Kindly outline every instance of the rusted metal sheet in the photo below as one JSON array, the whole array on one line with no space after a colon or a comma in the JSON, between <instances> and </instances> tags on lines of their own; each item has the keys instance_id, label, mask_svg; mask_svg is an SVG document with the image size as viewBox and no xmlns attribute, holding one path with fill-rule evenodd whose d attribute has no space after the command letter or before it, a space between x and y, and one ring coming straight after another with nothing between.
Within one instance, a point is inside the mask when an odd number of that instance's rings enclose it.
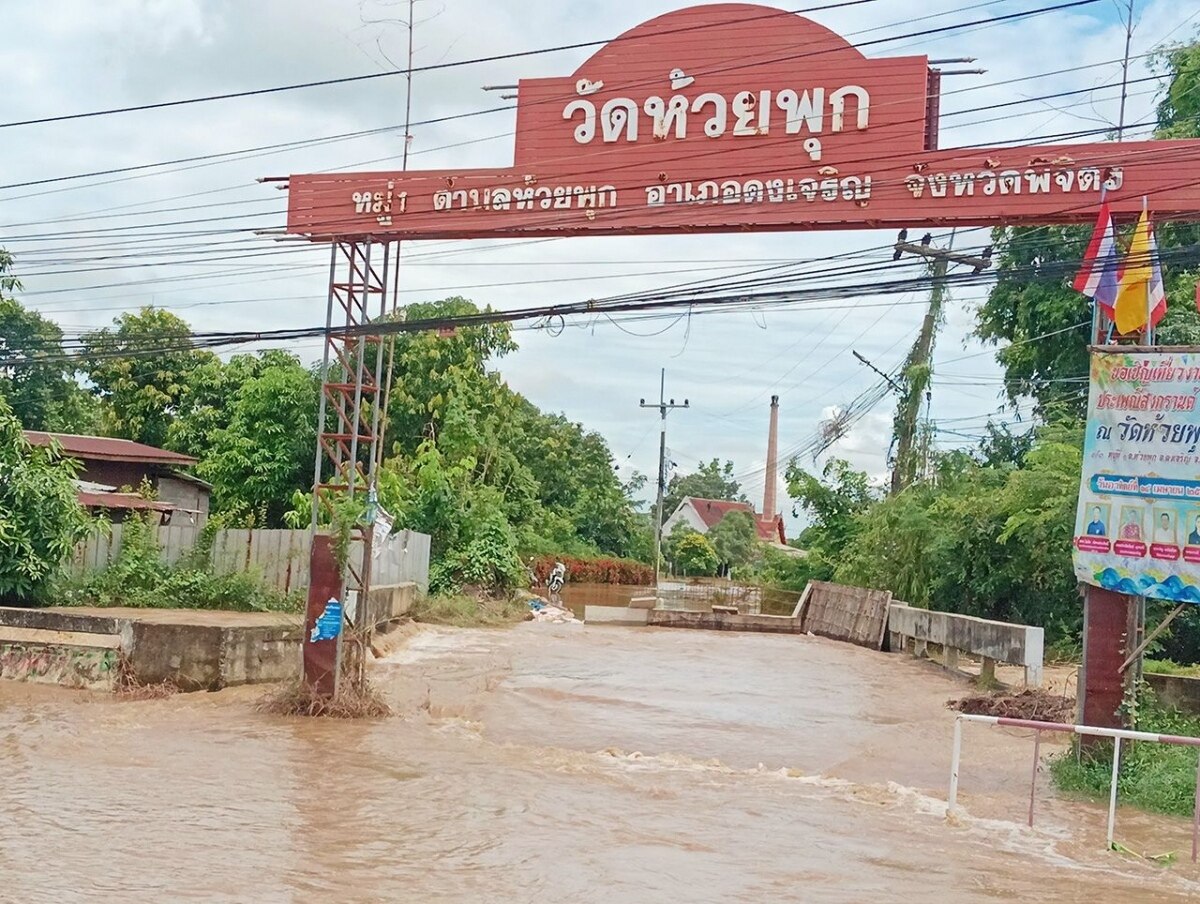
<instances>
[{"instance_id":1,"label":"rusted metal sheet","mask_svg":"<svg viewBox=\"0 0 1200 904\"><path fill-rule=\"evenodd\" d=\"M1080 721L1087 725L1118 728L1122 727L1121 708L1124 690L1123 678L1120 667L1125 657L1129 597L1090 585L1086 588L1083 651L1084 666L1079 680L1080 690Z\"/></svg>"},{"instance_id":2,"label":"rusted metal sheet","mask_svg":"<svg viewBox=\"0 0 1200 904\"><path fill-rule=\"evenodd\" d=\"M323 534L313 536L310 560L310 582L308 592L303 645L304 681L317 695L331 697L336 693L340 661L342 611L339 603L335 613L331 611L330 601L340 601L343 594L343 581L340 567L334 553L332 536ZM337 631L331 634L326 628L330 623L332 615L336 615Z\"/></svg>"},{"instance_id":3,"label":"rusted metal sheet","mask_svg":"<svg viewBox=\"0 0 1200 904\"><path fill-rule=\"evenodd\" d=\"M320 240L336 237L443 239L690 232L763 231L1093 222L1103 188L1115 214L1136 214L1145 195L1158 218L1200 214L1200 140L936 149L936 85L924 56L868 58L836 34L801 16L749 4L719 4L675 11L640 25L600 49L570 76L520 81L514 164L490 169L296 175L289 179L288 231Z\"/></svg>"},{"instance_id":4,"label":"rusted metal sheet","mask_svg":"<svg viewBox=\"0 0 1200 904\"><path fill-rule=\"evenodd\" d=\"M889 592L815 581L810 582L805 592L808 598L803 608L802 631L878 650L882 649L892 594Z\"/></svg>"}]
</instances>

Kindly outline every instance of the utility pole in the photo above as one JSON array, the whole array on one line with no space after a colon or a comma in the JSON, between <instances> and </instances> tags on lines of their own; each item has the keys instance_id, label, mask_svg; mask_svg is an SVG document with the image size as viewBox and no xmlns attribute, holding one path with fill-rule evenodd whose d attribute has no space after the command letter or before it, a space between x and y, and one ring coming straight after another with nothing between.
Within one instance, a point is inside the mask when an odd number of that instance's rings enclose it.
<instances>
[{"instance_id":1,"label":"utility pole","mask_svg":"<svg viewBox=\"0 0 1200 904\"><path fill-rule=\"evenodd\" d=\"M1122 141L1124 132L1130 58L1131 42L1134 26L1133 20L1135 0L1128 0L1125 42L1122 66L1122 76L1118 126L1117 133L1117 141Z\"/></svg>"},{"instance_id":2,"label":"utility pole","mask_svg":"<svg viewBox=\"0 0 1200 904\"><path fill-rule=\"evenodd\" d=\"M639 400L640 408L659 409L661 420L655 531L655 581L657 585L659 571L661 567L662 547L663 508L666 485L666 419L669 411L682 408L687 409L691 405L686 398L682 404L677 404L673 398L668 401L665 395L665 368L661 370L660 385L660 399L658 404L647 404L644 398Z\"/></svg>"},{"instance_id":3,"label":"utility pole","mask_svg":"<svg viewBox=\"0 0 1200 904\"><path fill-rule=\"evenodd\" d=\"M952 248L954 236L952 231L949 248L942 249L932 246L932 236L928 232L918 245L907 241L907 230L902 230L896 243L893 260L899 261L906 252L929 260L932 282L929 305L919 335L905 363L902 378L903 383L895 419L896 456L892 474L891 490L894 495L915 481L919 473L918 436L921 402L928 397L932 373L931 362L936 335L947 293L945 284L950 262L971 266L977 274L991 266L991 246L978 256L954 252Z\"/></svg>"}]
</instances>

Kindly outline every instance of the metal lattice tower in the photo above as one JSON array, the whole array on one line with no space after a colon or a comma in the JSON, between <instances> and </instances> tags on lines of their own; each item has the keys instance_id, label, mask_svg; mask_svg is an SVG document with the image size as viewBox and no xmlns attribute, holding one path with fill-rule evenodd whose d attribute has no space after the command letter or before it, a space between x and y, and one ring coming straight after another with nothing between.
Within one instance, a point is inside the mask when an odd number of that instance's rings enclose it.
<instances>
[{"instance_id":1,"label":"metal lattice tower","mask_svg":"<svg viewBox=\"0 0 1200 904\"><path fill-rule=\"evenodd\" d=\"M326 327L313 488L312 527L317 528L322 503L336 493L351 498L371 490L380 448L382 411L384 403L384 375L385 343L370 340L361 328L389 312L388 281L391 245L367 238L332 241ZM370 528L361 531L361 559L347 562L346 591L355 591L363 601L370 582Z\"/></svg>"}]
</instances>

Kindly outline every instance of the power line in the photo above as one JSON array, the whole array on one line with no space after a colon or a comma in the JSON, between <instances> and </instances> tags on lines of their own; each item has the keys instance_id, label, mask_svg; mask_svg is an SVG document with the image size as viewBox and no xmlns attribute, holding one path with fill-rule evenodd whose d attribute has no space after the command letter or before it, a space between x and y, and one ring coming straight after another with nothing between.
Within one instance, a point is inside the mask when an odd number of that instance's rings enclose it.
<instances>
[{"instance_id":1,"label":"power line","mask_svg":"<svg viewBox=\"0 0 1200 904\"><path fill-rule=\"evenodd\" d=\"M76 120L101 116L170 108L240 98L266 95L313 88L349 84L481 64L606 45L631 39L623 35L612 39L566 44L526 51L521 51L436 64L335 78L166 101L0 123L0 128L8 128ZM794 10L781 10L743 20L752 21L796 14L863 5L878 0L844 0L842 2ZM657 33L656 36L689 32L729 24L722 22L690 26ZM1076 0L1067 6L1085 5L1099 0Z\"/></svg>"}]
</instances>

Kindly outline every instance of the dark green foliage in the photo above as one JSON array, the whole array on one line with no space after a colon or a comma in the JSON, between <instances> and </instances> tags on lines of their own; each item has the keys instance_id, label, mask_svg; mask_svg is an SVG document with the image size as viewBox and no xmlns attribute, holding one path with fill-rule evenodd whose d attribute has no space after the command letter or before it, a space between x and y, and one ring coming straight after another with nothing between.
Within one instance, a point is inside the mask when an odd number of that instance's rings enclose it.
<instances>
[{"instance_id":1,"label":"dark green foliage","mask_svg":"<svg viewBox=\"0 0 1200 904\"><path fill-rule=\"evenodd\" d=\"M726 514L709 532L707 536L714 548L721 566L726 569L740 568L750 564L758 557L760 545L754 520L747 512L732 511Z\"/></svg>"},{"instance_id":2,"label":"dark green foliage","mask_svg":"<svg viewBox=\"0 0 1200 904\"><path fill-rule=\"evenodd\" d=\"M830 573L837 581L888 590L910 604L995 619L1044 626L1049 643L1074 640L1080 627L1080 606L1070 556L1081 460L1081 427L1042 427L1024 457L1022 468L1010 463L988 464L962 452L940 456L933 479L916 483L897 495L875 498L865 474L853 471L843 462L830 462L823 482L792 466L788 473L792 494L813 515L813 525L801 536L811 557L789 568L821 578Z\"/></svg>"},{"instance_id":3,"label":"dark green foliage","mask_svg":"<svg viewBox=\"0 0 1200 904\"><path fill-rule=\"evenodd\" d=\"M25 440L19 423L4 399L0 397L0 598L28 599L41 589L87 532L87 519L78 503L73 479L77 471L75 463L62 458L57 449L32 446Z\"/></svg>"},{"instance_id":4,"label":"dark green foliage","mask_svg":"<svg viewBox=\"0 0 1200 904\"><path fill-rule=\"evenodd\" d=\"M83 338L83 360L85 372L104 404L102 426L107 434L161 447L165 445L171 423L194 372L215 358L211 352L191 348L191 330L186 322L171 312L146 306L139 312L123 314L114 321L114 326L85 334Z\"/></svg>"},{"instance_id":5,"label":"dark green foliage","mask_svg":"<svg viewBox=\"0 0 1200 904\"><path fill-rule=\"evenodd\" d=\"M790 555L782 551L767 547L763 551L762 563L757 576L758 582L767 587L798 592L803 591L810 580L831 580L833 575L833 568L828 562L815 553L811 552L804 556Z\"/></svg>"},{"instance_id":6,"label":"dark green foliage","mask_svg":"<svg viewBox=\"0 0 1200 904\"><path fill-rule=\"evenodd\" d=\"M266 587L251 573L216 574L212 569L210 559L212 535L219 522L211 519L197 547L173 566L161 561L153 530L144 517L135 516L123 522L121 550L116 560L103 570L63 585L56 594L56 603L63 605L148 608L178 608L246 611L300 611L303 601L298 594L284 595Z\"/></svg>"}]
</instances>

